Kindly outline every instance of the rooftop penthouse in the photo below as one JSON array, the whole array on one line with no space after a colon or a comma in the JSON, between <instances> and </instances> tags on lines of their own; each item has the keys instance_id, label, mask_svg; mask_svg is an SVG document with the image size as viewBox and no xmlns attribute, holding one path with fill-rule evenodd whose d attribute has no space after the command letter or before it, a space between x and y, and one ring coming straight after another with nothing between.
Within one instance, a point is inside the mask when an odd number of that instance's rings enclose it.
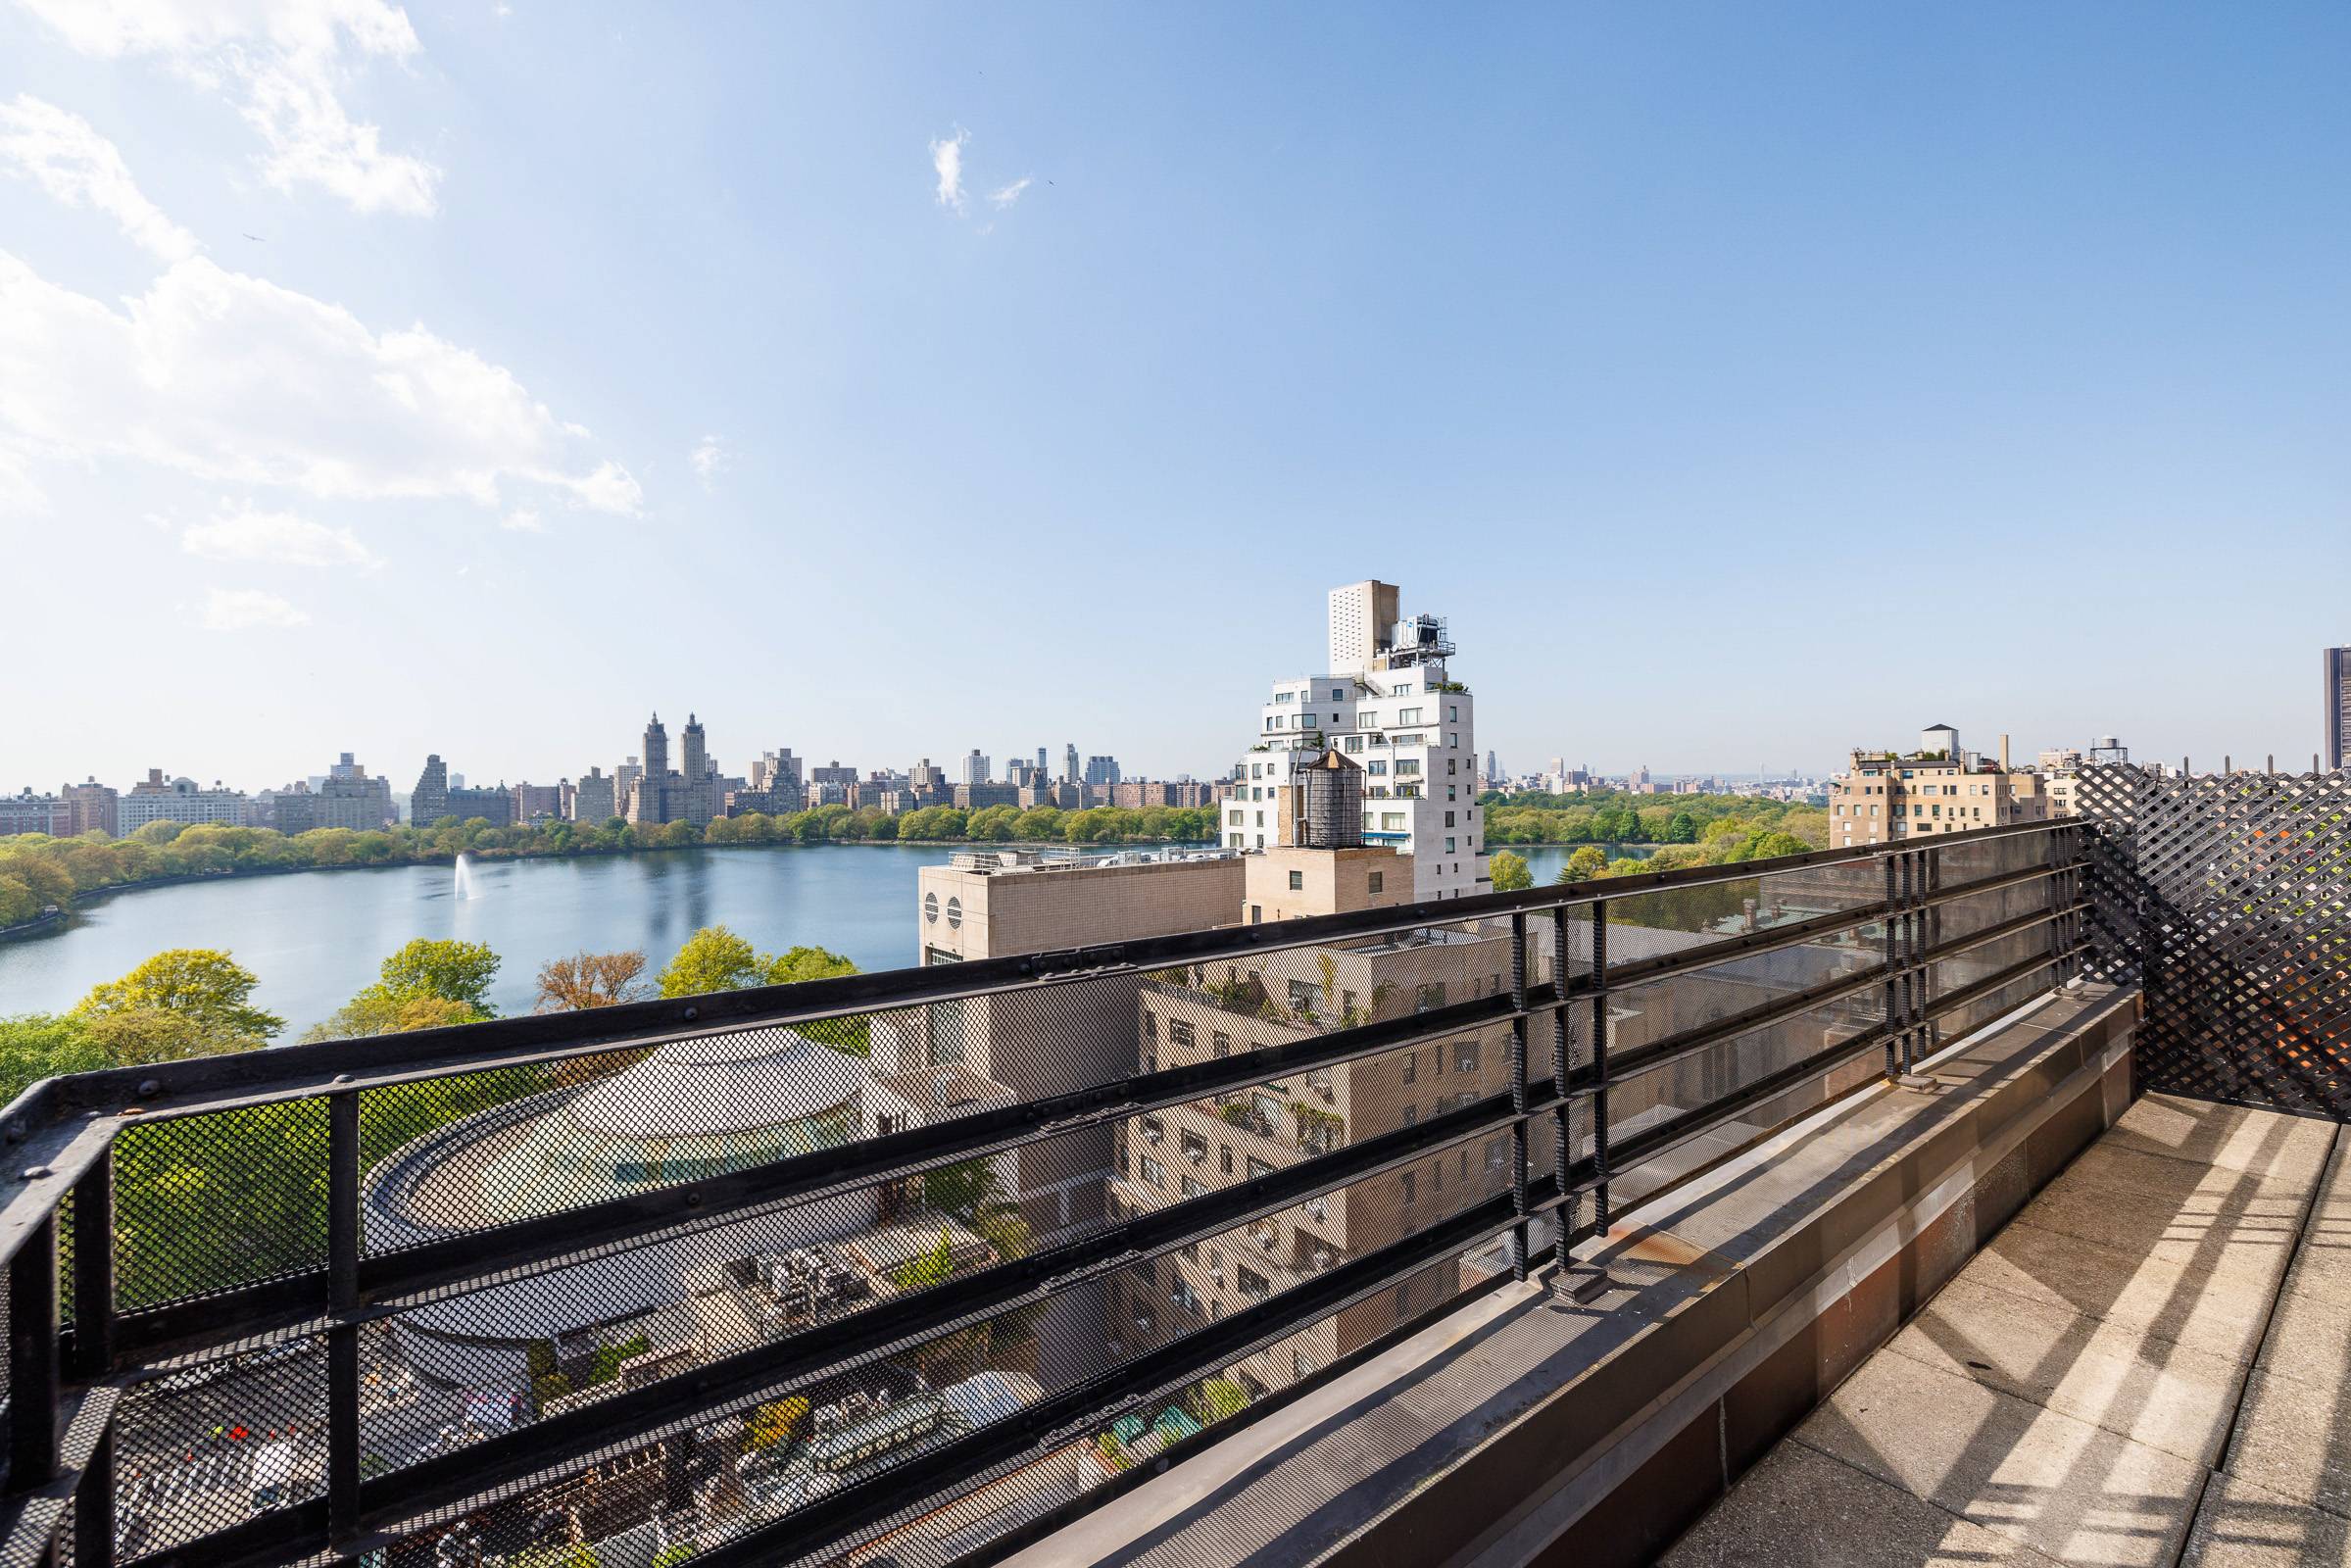
<instances>
[{"instance_id":1,"label":"rooftop penthouse","mask_svg":"<svg viewBox=\"0 0 2351 1568\"><path fill-rule=\"evenodd\" d=\"M1348 845L1072 877L1098 921L1179 900L1185 916L1115 940L1040 924L1050 947L953 946L1010 926L966 903L975 884L1058 886L1057 862L1009 852L925 877L926 967L49 1079L6 1109L7 1561L89 1565L482 1564L1413 1563L2338 1562L2351 1492L2337 1232L2351 1211L2340 917L2351 848L2343 775L2201 774L2087 764L2074 815L1704 867L1417 903L1337 874ZM1035 1172L1093 1185L1090 1201L1049 1216Z\"/></svg>"}]
</instances>

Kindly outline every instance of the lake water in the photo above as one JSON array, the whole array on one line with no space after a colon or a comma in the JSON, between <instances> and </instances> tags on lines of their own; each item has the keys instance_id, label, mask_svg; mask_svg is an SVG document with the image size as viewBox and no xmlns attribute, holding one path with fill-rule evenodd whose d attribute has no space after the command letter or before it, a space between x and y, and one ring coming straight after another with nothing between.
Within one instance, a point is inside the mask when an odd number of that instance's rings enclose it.
<instances>
[{"instance_id":1,"label":"lake water","mask_svg":"<svg viewBox=\"0 0 2351 1568\"><path fill-rule=\"evenodd\" d=\"M239 878L126 892L92 902L60 928L0 943L0 1014L61 1010L161 950L182 947L224 948L261 979L254 1001L288 1019L287 1041L327 1015L372 979L383 956L416 936L484 942L505 959L493 999L502 1014L528 1010L539 964L569 953L642 949L656 970L701 926L724 923L766 953L805 943L843 953L867 971L910 965L917 960L917 868L949 858L942 847L820 845L686 850L624 856L469 862L474 896L454 898L452 867L438 864ZM1522 848L1539 884L1552 880L1571 849Z\"/></svg>"}]
</instances>

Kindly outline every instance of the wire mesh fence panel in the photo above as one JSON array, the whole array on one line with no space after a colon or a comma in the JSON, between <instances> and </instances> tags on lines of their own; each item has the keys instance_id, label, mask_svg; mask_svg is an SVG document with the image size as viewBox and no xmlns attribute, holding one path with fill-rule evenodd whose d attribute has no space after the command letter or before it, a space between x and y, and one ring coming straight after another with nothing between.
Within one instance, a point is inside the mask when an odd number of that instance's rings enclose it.
<instances>
[{"instance_id":1,"label":"wire mesh fence panel","mask_svg":"<svg viewBox=\"0 0 2351 1568\"><path fill-rule=\"evenodd\" d=\"M327 1120L324 1101L314 1099L261 1104L130 1126L115 1144L115 1258L119 1306L126 1312L224 1291L324 1265L327 1222Z\"/></svg>"},{"instance_id":2,"label":"wire mesh fence panel","mask_svg":"<svg viewBox=\"0 0 2351 1568\"><path fill-rule=\"evenodd\" d=\"M2351 774L2231 773L2186 777L2129 765L2084 767L2080 780L2081 808L2095 828L2089 880L2100 943L2092 973L2141 982L2146 1015L2135 1047L2140 1082L2165 1092L2297 1110L2341 1119L2351 1116L2351 1007L2339 979L2351 962Z\"/></svg>"},{"instance_id":3,"label":"wire mesh fence panel","mask_svg":"<svg viewBox=\"0 0 2351 1568\"><path fill-rule=\"evenodd\" d=\"M118 1555L126 1558L166 1551L323 1493L327 1408L322 1337L303 1337L240 1353L181 1363L139 1385L124 1397L117 1416L115 1449Z\"/></svg>"},{"instance_id":4,"label":"wire mesh fence panel","mask_svg":"<svg viewBox=\"0 0 2351 1568\"><path fill-rule=\"evenodd\" d=\"M1920 913L1917 896L2032 866L2044 842L1938 845L1899 922L1848 920L1891 897L1882 858L1466 917L1430 905L1300 942L1283 919L1154 950L1228 956L1127 961L1118 950L858 982L862 989L686 1003L590 1052L541 1026L509 1056L391 1078L131 1126L115 1147L117 1299L135 1344L213 1348L158 1367L124 1401L116 1459L124 1555L191 1549L225 1528L286 1517L287 1560L326 1548L328 1384L349 1391L359 1480L334 1492L341 1515L389 1532L381 1568L588 1544L600 1561L659 1561L796 1519L759 1561L842 1541L825 1561L931 1561L1083 1497L1522 1265L1510 1239L1536 1190L1613 1145L1616 1209L1876 1074L1887 954L1968 942L1920 975L1927 1004L2049 949L2040 883L1969 895ZM329 1200L356 1165L356 1200L330 1225ZM1540 1252L1556 1232L1536 1214L1527 1238ZM65 1274L83 1246L66 1216Z\"/></svg>"}]
</instances>

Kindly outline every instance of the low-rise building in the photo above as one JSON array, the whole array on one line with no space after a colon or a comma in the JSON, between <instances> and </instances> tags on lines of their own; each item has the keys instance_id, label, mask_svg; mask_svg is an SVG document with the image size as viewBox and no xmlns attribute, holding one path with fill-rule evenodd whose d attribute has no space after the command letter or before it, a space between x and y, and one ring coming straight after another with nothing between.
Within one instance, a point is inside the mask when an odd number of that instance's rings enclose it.
<instances>
[{"instance_id":1,"label":"low-rise building","mask_svg":"<svg viewBox=\"0 0 2351 1568\"><path fill-rule=\"evenodd\" d=\"M161 769L149 769L148 777L118 798L117 813L120 832L126 837L150 821L173 821L185 824L206 823L241 824L248 802L244 792L231 790L218 781L208 789L183 776L167 780Z\"/></svg>"},{"instance_id":2,"label":"low-rise building","mask_svg":"<svg viewBox=\"0 0 2351 1568\"><path fill-rule=\"evenodd\" d=\"M60 794L71 808L72 833L77 835L97 830L111 836L119 835L118 793L113 787L100 784L92 777L85 777L84 784L64 786Z\"/></svg>"},{"instance_id":3,"label":"low-rise building","mask_svg":"<svg viewBox=\"0 0 2351 1568\"><path fill-rule=\"evenodd\" d=\"M2044 819L2051 814L2051 801L2038 774L2010 771L2005 759L2005 737L1999 761L1988 761L1960 750L1955 729L1936 725L1922 733L1922 747L1912 754L1853 751L1849 771L1830 783L1830 848L1848 848Z\"/></svg>"},{"instance_id":4,"label":"low-rise building","mask_svg":"<svg viewBox=\"0 0 2351 1568\"><path fill-rule=\"evenodd\" d=\"M0 797L0 836L41 834L56 837L72 837L73 811L71 804L60 796L35 794L27 787L15 797Z\"/></svg>"}]
</instances>

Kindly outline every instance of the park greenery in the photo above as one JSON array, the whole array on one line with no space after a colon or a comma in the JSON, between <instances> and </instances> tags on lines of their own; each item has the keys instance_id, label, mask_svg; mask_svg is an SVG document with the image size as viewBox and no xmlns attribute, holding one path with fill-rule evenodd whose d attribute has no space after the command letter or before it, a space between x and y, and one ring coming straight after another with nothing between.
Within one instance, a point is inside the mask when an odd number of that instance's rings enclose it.
<instances>
[{"instance_id":1,"label":"park greenery","mask_svg":"<svg viewBox=\"0 0 2351 1568\"><path fill-rule=\"evenodd\" d=\"M482 859L604 855L694 847L890 842L1110 844L1211 841L1218 833L1214 808L1097 808L1075 810L996 807L969 812L947 807L925 808L894 815L877 809L826 806L796 813L719 818L701 828L684 822L639 827L615 817L599 824L568 822L498 827L479 817L367 831L327 827L290 836L265 828L151 821L120 840L95 832L62 840L32 833L0 839L0 929L34 921L50 908L71 909L77 895L158 881L314 869L451 861L462 854Z\"/></svg>"},{"instance_id":2,"label":"park greenery","mask_svg":"<svg viewBox=\"0 0 2351 1568\"><path fill-rule=\"evenodd\" d=\"M1596 790L1566 795L1487 793L1483 798L1487 845L1494 848L1515 845L1701 845L1721 838L1717 824L1731 822L1748 838L1781 833L1811 848L1826 847L1828 814L1822 808L1749 797L1707 795L1650 797ZM1764 858L1751 852L1743 858Z\"/></svg>"}]
</instances>

